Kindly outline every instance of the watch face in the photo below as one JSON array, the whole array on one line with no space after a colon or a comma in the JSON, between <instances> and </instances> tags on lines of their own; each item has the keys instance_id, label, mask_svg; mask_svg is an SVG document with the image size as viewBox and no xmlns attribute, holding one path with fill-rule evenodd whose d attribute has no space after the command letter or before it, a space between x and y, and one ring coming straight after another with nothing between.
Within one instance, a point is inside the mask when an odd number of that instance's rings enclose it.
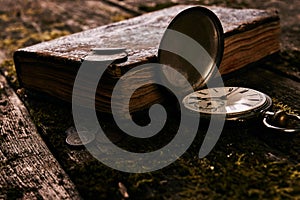
<instances>
[{"instance_id":1,"label":"watch face","mask_svg":"<svg viewBox=\"0 0 300 200\"><path fill-rule=\"evenodd\" d=\"M201 113L206 114L226 114L230 116L237 115L242 115L256 110L269 108L271 102L270 98L266 95L258 91L252 89L240 87L221 87L219 88L212 88L200 90L192 93L188 95L183 99L183 103L186 108L192 111Z\"/></svg>"}]
</instances>

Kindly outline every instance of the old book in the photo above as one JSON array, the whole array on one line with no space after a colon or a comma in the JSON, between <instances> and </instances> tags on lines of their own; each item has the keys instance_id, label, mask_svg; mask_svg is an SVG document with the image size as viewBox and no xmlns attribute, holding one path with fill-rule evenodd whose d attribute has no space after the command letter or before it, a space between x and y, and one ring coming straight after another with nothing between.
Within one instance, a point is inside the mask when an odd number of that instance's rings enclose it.
<instances>
[{"instance_id":1,"label":"old book","mask_svg":"<svg viewBox=\"0 0 300 200\"><path fill-rule=\"evenodd\" d=\"M129 70L144 63L156 62L158 49L162 36L166 28L173 18L179 13L191 6L179 5L119 22L63 37L50 41L17 50L14 55L14 59L19 81L24 87L44 92L52 95L58 98L71 102L73 85L78 70L83 59L90 53L92 48L116 48L121 47L125 48L128 55L127 61L109 66L102 78L101 85L98 89L96 95L96 109L103 112L111 112L110 108L111 104L110 99L112 91L117 80ZM223 60L219 69L222 74L227 74L259 60L280 50L279 36L280 34L280 21L276 11L271 11L252 9L235 9L219 7L207 7L217 15L223 26L225 39ZM135 92L132 96L130 103L130 111L136 111L147 108L154 103L160 103L164 98L157 86L149 84ZM150 78L154 75L149 71L144 73L144 77ZM138 81L141 77L137 77L132 75L131 79ZM122 105L119 105L122 111ZM119 98L123 98L121 94Z\"/></svg>"}]
</instances>

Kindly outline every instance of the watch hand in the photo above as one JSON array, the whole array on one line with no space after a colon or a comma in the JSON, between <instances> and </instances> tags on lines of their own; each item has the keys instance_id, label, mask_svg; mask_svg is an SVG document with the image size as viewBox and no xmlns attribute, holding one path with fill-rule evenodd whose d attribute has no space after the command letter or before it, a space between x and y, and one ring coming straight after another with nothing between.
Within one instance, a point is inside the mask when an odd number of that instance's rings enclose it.
<instances>
[{"instance_id":1,"label":"watch hand","mask_svg":"<svg viewBox=\"0 0 300 200\"><path fill-rule=\"evenodd\" d=\"M237 87L237 88L231 91L225 95L227 97L231 95L235 92L241 88L239 87Z\"/></svg>"},{"instance_id":2,"label":"watch hand","mask_svg":"<svg viewBox=\"0 0 300 200\"><path fill-rule=\"evenodd\" d=\"M230 93L228 93L222 96L218 97L204 97L206 98L200 97L190 97L194 99L207 101L208 100L227 100L227 97L231 95L235 92L241 88L239 87L236 88L232 90L228 92Z\"/></svg>"},{"instance_id":3,"label":"watch hand","mask_svg":"<svg viewBox=\"0 0 300 200\"><path fill-rule=\"evenodd\" d=\"M239 89L239 87L235 88L237 89L232 90L228 93L222 96L218 97L211 97L214 98L223 100L227 100L227 97L231 95Z\"/></svg>"},{"instance_id":4,"label":"watch hand","mask_svg":"<svg viewBox=\"0 0 300 200\"><path fill-rule=\"evenodd\" d=\"M204 98L200 97L190 97L191 99L204 100L204 101L211 100L226 100L226 97L225 99L223 98L227 96L224 96L226 95L219 97L208 97Z\"/></svg>"}]
</instances>

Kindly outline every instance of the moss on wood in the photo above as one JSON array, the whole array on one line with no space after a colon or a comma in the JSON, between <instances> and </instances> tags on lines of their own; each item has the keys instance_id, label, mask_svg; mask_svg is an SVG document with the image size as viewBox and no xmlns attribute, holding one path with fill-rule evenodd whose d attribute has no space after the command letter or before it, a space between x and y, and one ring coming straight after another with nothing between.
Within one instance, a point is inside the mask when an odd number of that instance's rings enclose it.
<instances>
[{"instance_id":1,"label":"moss on wood","mask_svg":"<svg viewBox=\"0 0 300 200\"><path fill-rule=\"evenodd\" d=\"M4 57L9 59L2 62L1 69L7 78L25 103L40 133L60 163L76 185L82 196L87 199L97 198L102 199L123 199L117 183L121 182L126 187L131 199L243 199L247 198L258 199L300 199L300 178L299 149L296 145L291 147L291 143L295 144L299 143L299 137L289 136L279 136L255 125L251 126L228 126L213 151L205 158L200 160L197 156L204 135L200 131L195 141L189 150L178 160L164 169L150 173L140 174L131 174L119 172L109 168L97 161L86 152L84 148L72 148L65 143L66 129L73 125L71 110L71 105L48 96L19 88L12 60L12 53L18 48L54 38L84 29L85 21L73 21L73 27L67 26L53 16L47 19L47 15L40 17L43 12L40 7L36 7L32 6L21 8L17 7L12 10L0 12L0 25L6 29L0 35L0 49L5 49ZM203 1L197 3L224 5L234 7L243 7L249 5L249 1ZM285 67L292 65L297 70L300 63L298 57L283 54L280 58ZM1 188L9 198L22 198L25 189L15 188ZM286 105L279 100L274 99L275 107L291 112L295 112L292 104ZM153 7L142 7L147 11L171 5L172 3L158 4ZM111 20L118 20L123 19L123 15L117 15ZM5 137L5 135L1 135L0 140ZM48 10L46 14L52 14ZM1 163L0 167L6 167Z\"/></svg>"}]
</instances>

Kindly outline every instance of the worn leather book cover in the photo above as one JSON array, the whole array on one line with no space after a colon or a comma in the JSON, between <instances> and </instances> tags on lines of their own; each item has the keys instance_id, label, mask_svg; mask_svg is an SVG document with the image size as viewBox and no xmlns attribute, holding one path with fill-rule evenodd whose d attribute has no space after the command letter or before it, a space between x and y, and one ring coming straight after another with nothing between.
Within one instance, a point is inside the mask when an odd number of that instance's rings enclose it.
<instances>
[{"instance_id":1,"label":"worn leather book cover","mask_svg":"<svg viewBox=\"0 0 300 200\"><path fill-rule=\"evenodd\" d=\"M96 93L96 110L111 113L110 105L111 106L110 98L115 84L128 70L144 63L156 62L159 44L166 28L175 16L183 10L191 6L180 5L154 12L145 14L137 17L66 36L53 40L17 50L14 55L14 60L19 80L23 87L47 93L61 99L71 102L74 81L78 70L84 58L90 53L93 48L125 48L129 58L125 61L117 64L113 64L108 67L102 78L102 82ZM224 30L224 54L219 70L221 74L228 74L259 60L280 50L280 44L279 40L280 30L280 20L277 12L273 10L241 9L237 9L218 7L207 7L216 14L220 20ZM156 85L149 84L135 92L132 96L130 102L130 110L134 112L140 110L147 108L155 103L163 102L164 96L158 89ZM152 78L153 74L145 72L144 77ZM130 78L138 80L142 78L134 75ZM122 110L121 104L119 109Z\"/></svg>"}]
</instances>

